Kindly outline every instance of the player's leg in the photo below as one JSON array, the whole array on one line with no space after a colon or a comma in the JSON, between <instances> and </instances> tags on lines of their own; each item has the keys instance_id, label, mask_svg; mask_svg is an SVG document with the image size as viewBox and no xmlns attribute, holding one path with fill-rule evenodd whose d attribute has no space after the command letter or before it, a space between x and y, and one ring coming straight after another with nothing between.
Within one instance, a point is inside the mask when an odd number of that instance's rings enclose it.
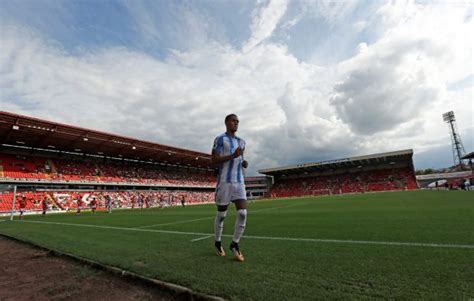
<instances>
[{"instance_id":1,"label":"player's leg","mask_svg":"<svg viewBox=\"0 0 474 301\"><path fill-rule=\"evenodd\" d=\"M214 224L215 236L215 244L216 252L218 256L225 256L225 252L222 246L222 236L224 225L224 220L227 214L227 208L230 203L231 195L231 191L229 183L220 183L216 190L215 196L215 200L217 207L217 211L215 220Z\"/></svg>"},{"instance_id":2,"label":"player's leg","mask_svg":"<svg viewBox=\"0 0 474 301\"><path fill-rule=\"evenodd\" d=\"M215 236L215 244L216 252L218 256L225 256L225 252L222 246L222 236L224 225L224 220L227 214L227 210L228 206L226 205L217 205L217 211L214 224Z\"/></svg>"},{"instance_id":3,"label":"player's leg","mask_svg":"<svg viewBox=\"0 0 474 301\"><path fill-rule=\"evenodd\" d=\"M243 255L240 250L239 245L240 240L244 232L246 226L247 214L247 205L245 199L241 199L233 201L236 207L237 212L235 225L233 238L231 243L230 248L234 255L234 258L239 261L243 261L244 259Z\"/></svg>"},{"instance_id":4,"label":"player's leg","mask_svg":"<svg viewBox=\"0 0 474 301\"><path fill-rule=\"evenodd\" d=\"M243 183L232 183L232 192L231 201L235 204L237 212L233 238L230 248L234 254L234 258L239 261L243 261L244 259L239 247L239 243L242 236L244 232L246 226L247 216L247 199L246 195L245 186Z\"/></svg>"}]
</instances>

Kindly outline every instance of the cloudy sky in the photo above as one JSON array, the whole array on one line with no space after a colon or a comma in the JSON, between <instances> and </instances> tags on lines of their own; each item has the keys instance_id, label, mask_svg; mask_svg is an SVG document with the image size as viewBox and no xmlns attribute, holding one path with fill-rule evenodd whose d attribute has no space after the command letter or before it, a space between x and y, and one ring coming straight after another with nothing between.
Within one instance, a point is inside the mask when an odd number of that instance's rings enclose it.
<instances>
[{"instance_id":1,"label":"cloudy sky","mask_svg":"<svg viewBox=\"0 0 474 301\"><path fill-rule=\"evenodd\" d=\"M223 116L232 112L238 114L241 120L239 135L247 141L246 157L251 163L250 174L256 174L256 169L411 148L415 150L415 168L452 166L449 132L440 115L454 109L466 152L473 151L474 121L474 5L472 1L343 1L337 0L305 1L253 1L249 0L215 1L132 1L0 0L0 110L8 111L209 153L214 137L224 132Z\"/></svg>"}]
</instances>

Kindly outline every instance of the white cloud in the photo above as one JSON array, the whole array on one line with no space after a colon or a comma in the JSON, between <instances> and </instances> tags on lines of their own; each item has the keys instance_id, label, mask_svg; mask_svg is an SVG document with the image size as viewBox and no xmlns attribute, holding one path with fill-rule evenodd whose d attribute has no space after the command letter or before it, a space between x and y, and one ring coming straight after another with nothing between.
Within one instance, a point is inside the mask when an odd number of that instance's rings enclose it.
<instances>
[{"instance_id":1,"label":"white cloud","mask_svg":"<svg viewBox=\"0 0 474 301\"><path fill-rule=\"evenodd\" d=\"M105 48L74 55L62 49L60 44L27 27L3 27L0 39L0 103L1 109L196 150L209 152L214 137L224 131L223 117L230 112L238 114L241 120L240 134L248 143L246 158L250 160L253 174L259 168L408 148L424 151L449 139L448 132L440 117L443 112L454 109L461 128L472 128L474 111L472 105L473 91L470 87L449 92L445 84L466 78L472 71L472 19L465 18L466 8L416 5L393 11L389 4L378 11L379 18L367 18L366 26L380 26L381 38L372 43L361 43L355 56L338 64L320 66L299 61L289 53L285 45L272 43L269 39L286 10L287 2L272 2L255 10L251 36L241 51L221 41L211 40L205 30L197 29L199 38L182 49L171 49L165 59L124 48ZM344 14L328 4L334 11L324 11L333 22L352 11L344 8ZM144 20L143 26L149 26L150 37L158 36L159 30L151 20Z\"/></svg>"},{"instance_id":2,"label":"white cloud","mask_svg":"<svg viewBox=\"0 0 474 301\"><path fill-rule=\"evenodd\" d=\"M332 103L336 108L339 116L345 122L357 133L364 134L371 134L381 131L391 129L418 116L421 111L439 101L443 88L443 84L439 79L439 70L434 66L432 61L439 59L430 53L436 46L428 41L407 41L403 40L374 45L347 63L349 70L343 81L335 86L335 93L332 98Z\"/></svg>"},{"instance_id":3,"label":"white cloud","mask_svg":"<svg viewBox=\"0 0 474 301\"><path fill-rule=\"evenodd\" d=\"M271 36L281 18L285 14L288 4L288 0L270 0L267 6L262 8L257 7L254 13L253 23L251 27L252 31L252 35L243 47L244 52L248 51Z\"/></svg>"},{"instance_id":4,"label":"white cloud","mask_svg":"<svg viewBox=\"0 0 474 301\"><path fill-rule=\"evenodd\" d=\"M349 1L327 0L320 0L318 1L305 3L306 9L313 13L322 16L331 26L339 22L345 18L353 12L357 5L357 1Z\"/></svg>"},{"instance_id":5,"label":"white cloud","mask_svg":"<svg viewBox=\"0 0 474 301\"><path fill-rule=\"evenodd\" d=\"M378 13L383 14L382 23L388 23L385 34L376 42L369 46L361 43L358 55L340 64L341 72L341 81L336 85L332 101L341 119L352 127L354 131L363 134L371 134L396 128L406 122L424 118L423 113L429 112L449 102L446 85L450 78L463 78L472 73L472 46L474 33L472 24L466 24L463 17L465 9L447 7L443 5L428 6L387 4L380 9ZM471 62L470 66L465 62Z\"/></svg>"}]
</instances>

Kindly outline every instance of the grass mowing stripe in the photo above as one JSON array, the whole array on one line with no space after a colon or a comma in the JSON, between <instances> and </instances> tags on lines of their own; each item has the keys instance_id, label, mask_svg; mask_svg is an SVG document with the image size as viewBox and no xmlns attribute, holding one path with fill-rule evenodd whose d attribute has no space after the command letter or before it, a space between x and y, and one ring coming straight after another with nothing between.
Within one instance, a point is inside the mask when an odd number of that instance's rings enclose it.
<instances>
[{"instance_id":1,"label":"grass mowing stripe","mask_svg":"<svg viewBox=\"0 0 474 301\"><path fill-rule=\"evenodd\" d=\"M258 236L248 236L244 235L244 238L249 239L272 240L288 241L307 242L332 243L349 244L381 245L405 246L414 247L452 248L461 249L474 249L474 245L443 244L431 243L422 243L400 242L369 241L357 240L347 240L327 239L305 238L278 237ZM14 222L24 223L52 224L70 226L85 227L120 230L127 231L136 231L183 235L207 236L211 237L215 234L211 233L187 232L166 230L146 229L131 228L121 227L105 226L82 224L78 224L54 222L34 221L24 221L26 220L18 221L18 220ZM233 237L233 235L228 235L224 234L223 237Z\"/></svg>"},{"instance_id":2,"label":"grass mowing stripe","mask_svg":"<svg viewBox=\"0 0 474 301\"><path fill-rule=\"evenodd\" d=\"M284 208L295 207L307 205L314 202L314 201L310 202L307 202L295 204L280 206L269 208L252 211L249 213L254 213L263 212L280 209Z\"/></svg>"},{"instance_id":3,"label":"grass mowing stripe","mask_svg":"<svg viewBox=\"0 0 474 301\"><path fill-rule=\"evenodd\" d=\"M323 239L303 238L279 237L253 236L245 236L244 234L244 238L268 240L296 241L318 242L333 243L357 244L388 245L400 246L421 247L447 248L470 249L474 249L474 245L443 244L431 243L424 243L402 242L395 242L373 241L351 240ZM232 237L232 235L222 235L225 236Z\"/></svg>"},{"instance_id":4,"label":"grass mowing stripe","mask_svg":"<svg viewBox=\"0 0 474 301\"><path fill-rule=\"evenodd\" d=\"M201 218L197 219L185 220L175 222L167 223L155 224L138 227L136 227L136 229L140 229L151 228L157 226L163 226L179 224L192 222L197 221L214 219L215 217L216 216L213 216L209 217ZM256 213L261 212L269 211L278 209L285 208L300 206L306 205L309 203L302 203L300 204L295 204L283 206L274 207L270 208L251 211L252 214Z\"/></svg>"}]
</instances>

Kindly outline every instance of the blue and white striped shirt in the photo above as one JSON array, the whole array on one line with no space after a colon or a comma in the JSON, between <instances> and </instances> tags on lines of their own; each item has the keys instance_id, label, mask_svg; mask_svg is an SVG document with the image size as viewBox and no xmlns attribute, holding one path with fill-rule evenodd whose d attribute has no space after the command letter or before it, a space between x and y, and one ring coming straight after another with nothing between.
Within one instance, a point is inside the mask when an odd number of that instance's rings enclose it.
<instances>
[{"instance_id":1,"label":"blue and white striped shirt","mask_svg":"<svg viewBox=\"0 0 474 301\"><path fill-rule=\"evenodd\" d=\"M244 177L242 168L243 156L238 157L225 162L221 163L219 167L219 172L217 180L218 184L221 183L244 183ZM222 156L232 155L239 146L245 151L245 141L237 136L232 137L226 133L224 133L215 138L213 148L213 152L215 152Z\"/></svg>"}]
</instances>

